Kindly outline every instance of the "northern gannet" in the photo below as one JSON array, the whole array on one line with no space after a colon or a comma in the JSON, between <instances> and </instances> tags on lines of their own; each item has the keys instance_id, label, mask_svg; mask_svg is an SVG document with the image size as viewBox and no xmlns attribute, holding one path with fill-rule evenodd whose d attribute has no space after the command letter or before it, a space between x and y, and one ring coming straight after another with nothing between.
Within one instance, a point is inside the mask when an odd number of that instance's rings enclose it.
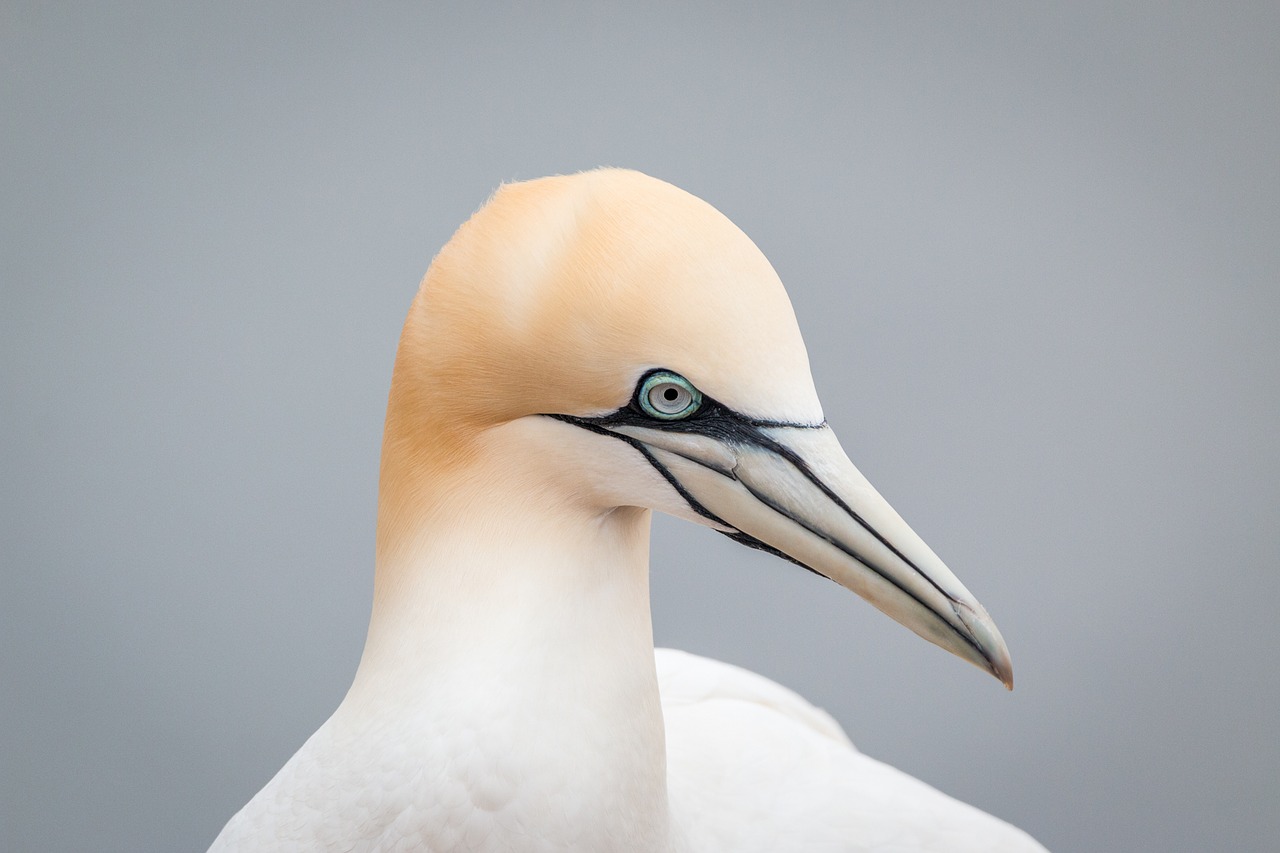
<instances>
[{"instance_id":1,"label":"northern gannet","mask_svg":"<svg viewBox=\"0 0 1280 853\"><path fill-rule=\"evenodd\" d=\"M985 610L856 469L825 422L791 304L774 269L749 238L711 205L673 186L634 171L606 169L503 186L452 238L431 264L403 327L389 395L380 475L374 601L366 646L352 686L336 711L217 837L212 850L649 851L1041 851L1026 834L857 752L833 719L784 688L737 667L653 646L647 575L651 509L696 522L832 579L925 638L1012 685L1006 645Z\"/></svg>"}]
</instances>

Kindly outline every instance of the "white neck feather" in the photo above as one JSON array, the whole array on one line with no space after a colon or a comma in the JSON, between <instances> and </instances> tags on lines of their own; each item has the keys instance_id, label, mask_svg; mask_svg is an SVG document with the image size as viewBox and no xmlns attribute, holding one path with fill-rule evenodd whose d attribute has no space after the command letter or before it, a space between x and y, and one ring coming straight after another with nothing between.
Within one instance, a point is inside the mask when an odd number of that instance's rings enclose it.
<instances>
[{"instance_id":1,"label":"white neck feather","mask_svg":"<svg viewBox=\"0 0 1280 853\"><path fill-rule=\"evenodd\" d=\"M405 542L380 564L369 637L355 682L332 722L339 727L398 726L407 772L422 788L423 800L459 795L460 815L480 809L492 822L492 849L660 850L668 848L665 743L654 661L648 589L649 511L631 507L595 512L541 476L557 467L530 446L529 428L511 428L485 449L462 481L479 485L459 488L420 517ZM529 847L530 831L540 842Z\"/></svg>"}]
</instances>

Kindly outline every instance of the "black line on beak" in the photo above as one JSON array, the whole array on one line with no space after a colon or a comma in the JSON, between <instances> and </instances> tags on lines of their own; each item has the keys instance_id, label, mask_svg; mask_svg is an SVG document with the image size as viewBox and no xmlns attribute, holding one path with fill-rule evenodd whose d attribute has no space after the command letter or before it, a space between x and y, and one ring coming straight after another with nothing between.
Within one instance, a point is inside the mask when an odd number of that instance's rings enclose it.
<instances>
[{"instance_id":1,"label":"black line on beak","mask_svg":"<svg viewBox=\"0 0 1280 853\"><path fill-rule=\"evenodd\" d=\"M943 589L913 561L857 513L813 472L802 458L788 447L766 435L763 430L771 428L814 429L825 426L825 422L818 424L791 423L747 418L708 396L704 395L702 408L687 419L660 421L646 415L634 399L625 406L604 416L589 418L560 415L549 415L584 427L636 426L641 428L703 435L726 443L754 445L770 451L784 459L820 490L860 526L947 599L954 602L954 598ZM704 509L694 508L701 514L711 517ZM664 471L664 476L670 481L671 475Z\"/></svg>"},{"instance_id":2,"label":"black line on beak","mask_svg":"<svg viewBox=\"0 0 1280 853\"><path fill-rule=\"evenodd\" d=\"M803 459L788 447L757 431L754 441L757 445L778 455L788 462L856 522L860 526L933 587L949 601L955 602L954 598L933 579L855 511L814 473ZM833 542L839 547L869 567L865 560Z\"/></svg>"},{"instance_id":3,"label":"black line on beak","mask_svg":"<svg viewBox=\"0 0 1280 853\"><path fill-rule=\"evenodd\" d=\"M718 531L739 543L784 559L829 580L827 575L739 530L702 506L656 458L641 441L607 428L627 425L653 430L698 434L729 444L754 445L783 458L860 526L951 603L956 600L934 580L856 512L814 473L797 453L762 432L767 428L818 428L825 425L795 424L747 419L705 395L703 407L696 415L684 420L656 421L630 405L604 416L591 419L554 413L547 416L626 442L639 451L696 513L734 532ZM931 613L990 664L990 659L977 642L910 591L853 550L792 516L766 497L749 487L730 472L721 471L685 454L677 454L695 463L742 483L752 496L779 514L846 554L915 602L925 611Z\"/></svg>"}]
</instances>

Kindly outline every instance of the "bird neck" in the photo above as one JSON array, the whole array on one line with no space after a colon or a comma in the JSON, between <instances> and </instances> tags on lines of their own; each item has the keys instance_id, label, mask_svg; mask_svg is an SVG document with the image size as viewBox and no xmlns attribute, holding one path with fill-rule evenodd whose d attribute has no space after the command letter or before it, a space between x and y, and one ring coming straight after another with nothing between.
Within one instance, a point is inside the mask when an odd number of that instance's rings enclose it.
<instances>
[{"instance_id":1,"label":"bird neck","mask_svg":"<svg viewBox=\"0 0 1280 853\"><path fill-rule=\"evenodd\" d=\"M556 475L565 461L554 459L555 422L535 417L486 431L476 446L442 454L396 458L413 450L410 442L385 442L374 606L365 652L344 709L364 716L395 715L475 751L478 737L482 765L460 771L484 779L516 779L522 801L575 816L576 847L594 830L599 833L590 849L611 849L625 836L628 849L661 848L667 820L664 730L655 669L648 587L649 511L632 507L603 510L586 506ZM476 756L432 756L462 768ZM535 782L547 788L531 797Z\"/></svg>"}]
</instances>

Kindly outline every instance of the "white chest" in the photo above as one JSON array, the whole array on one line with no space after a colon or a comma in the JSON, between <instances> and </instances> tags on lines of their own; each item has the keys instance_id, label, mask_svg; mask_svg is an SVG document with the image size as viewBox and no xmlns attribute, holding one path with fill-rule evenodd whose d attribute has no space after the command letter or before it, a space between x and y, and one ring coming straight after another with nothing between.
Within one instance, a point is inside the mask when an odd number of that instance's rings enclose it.
<instances>
[{"instance_id":1,"label":"white chest","mask_svg":"<svg viewBox=\"0 0 1280 853\"><path fill-rule=\"evenodd\" d=\"M526 714L508 703L481 714L474 707L382 718L351 727L339 715L323 726L226 828L213 849L388 850L549 851L553 850L650 851L667 849L664 790L648 791L642 773L618 773L616 769L633 764L640 743L604 743L577 720L548 721L533 707Z\"/></svg>"}]
</instances>

